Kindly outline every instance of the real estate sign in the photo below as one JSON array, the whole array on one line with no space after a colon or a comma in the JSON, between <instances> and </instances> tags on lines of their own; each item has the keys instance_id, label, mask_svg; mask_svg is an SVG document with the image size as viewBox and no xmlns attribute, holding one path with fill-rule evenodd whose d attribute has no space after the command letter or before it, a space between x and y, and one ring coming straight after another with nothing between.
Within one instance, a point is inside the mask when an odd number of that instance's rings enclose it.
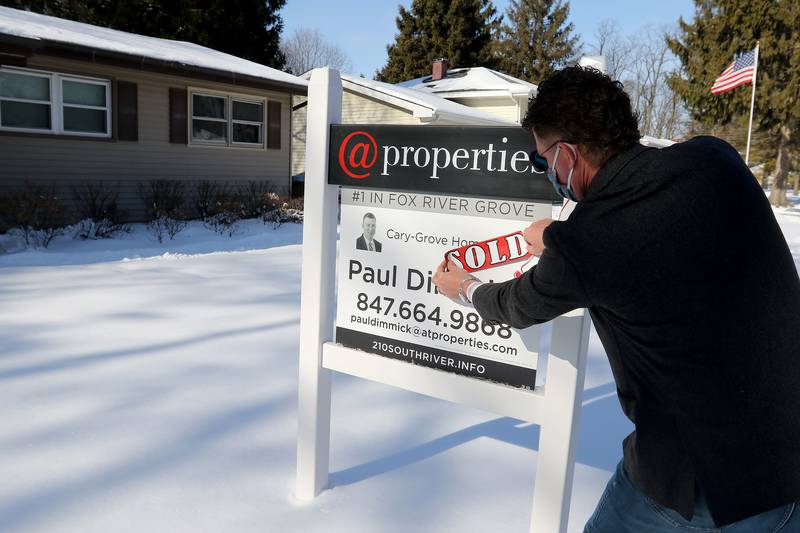
<instances>
[{"instance_id":1,"label":"real estate sign","mask_svg":"<svg viewBox=\"0 0 800 533\"><path fill-rule=\"evenodd\" d=\"M536 173L530 163L531 137L520 127L381 126L341 125L342 86L337 72L326 68L313 70L309 83L306 158L306 186L300 321L296 497L310 501L328 485L330 465L331 375L338 372L541 425L531 517L531 533L566 533L590 322L585 310L576 310L552 320L545 385L535 387L537 326L520 332L501 324L485 324L471 306L460 305L437 294L430 277L447 252L488 281L510 280L524 259L518 232L535 219L549 216L555 194L541 173Z\"/></svg>"},{"instance_id":2,"label":"real estate sign","mask_svg":"<svg viewBox=\"0 0 800 533\"><path fill-rule=\"evenodd\" d=\"M530 142L520 128L481 128L490 131L479 136L476 128L457 127L415 128L413 138L404 134L411 131L403 127L332 126L332 138L329 181L349 182L342 189L336 327L336 341L342 345L412 363L516 386L534 387L540 329L513 330L510 326L485 323L474 309L440 296L432 282L433 271L448 250L522 230L534 220L551 216L550 185L540 194L542 176L532 171L528 158ZM480 275L486 282L511 280L520 264L511 263L484 271ZM524 246L513 240L501 257L525 254ZM483 196L453 196L441 192L466 190ZM504 188L497 188L497 181L486 176L501 173ZM425 136L420 131L435 130L435 135ZM485 140L495 135L497 144ZM530 200L543 195L540 202Z\"/></svg>"}]
</instances>

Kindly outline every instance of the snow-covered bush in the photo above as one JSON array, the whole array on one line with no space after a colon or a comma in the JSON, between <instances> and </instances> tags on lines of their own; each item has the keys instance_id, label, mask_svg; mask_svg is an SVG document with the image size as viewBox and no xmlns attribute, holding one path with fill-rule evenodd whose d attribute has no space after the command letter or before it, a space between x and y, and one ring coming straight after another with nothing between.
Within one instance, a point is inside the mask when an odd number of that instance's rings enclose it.
<instances>
[{"instance_id":1,"label":"snow-covered bush","mask_svg":"<svg viewBox=\"0 0 800 533\"><path fill-rule=\"evenodd\" d=\"M287 210L293 210L302 213L304 209L304 196L292 198L286 200L285 205Z\"/></svg>"},{"instance_id":2,"label":"snow-covered bush","mask_svg":"<svg viewBox=\"0 0 800 533\"><path fill-rule=\"evenodd\" d=\"M64 210L55 192L55 186L28 182L23 189L12 192L6 197L0 210L0 216L3 220L3 225L10 228L9 232L19 236L24 242L26 247L47 247L54 238L63 233L64 215Z\"/></svg>"},{"instance_id":3,"label":"snow-covered bush","mask_svg":"<svg viewBox=\"0 0 800 533\"><path fill-rule=\"evenodd\" d=\"M274 193L272 185L268 182L260 181L251 181L239 186L238 192L242 203L242 218L259 218L276 207L273 203L272 198L279 198Z\"/></svg>"},{"instance_id":4,"label":"snow-covered bush","mask_svg":"<svg viewBox=\"0 0 800 533\"><path fill-rule=\"evenodd\" d=\"M127 233L131 231L131 226L120 222L122 212L117 208L118 191L109 189L103 182L87 182L73 189L73 193L76 199L78 218L81 220L71 227L74 238L87 239L94 239L111 238L120 233Z\"/></svg>"},{"instance_id":5,"label":"snow-covered bush","mask_svg":"<svg viewBox=\"0 0 800 533\"><path fill-rule=\"evenodd\" d=\"M183 212L185 193L183 182L174 180L162 180L152 180L139 184L139 194L144 203L148 219L152 220L165 217L177 219L181 219L185 218Z\"/></svg>"},{"instance_id":6,"label":"snow-covered bush","mask_svg":"<svg viewBox=\"0 0 800 533\"><path fill-rule=\"evenodd\" d=\"M236 210L222 210L221 211L204 219L204 225L218 234L232 236L238 231L240 218Z\"/></svg>"},{"instance_id":7,"label":"snow-covered bush","mask_svg":"<svg viewBox=\"0 0 800 533\"><path fill-rule=\"evenodd\" d=\"M202 181L197 184L195 206L200 217L203 221L205 226L219 234L231 236L238 230L238 223L244 215L245 209L240 194L228 184L206 181Z\"/></svg>"},{"instance_id":8,"label":"snow-covered bush","mask_svg":"<svg viewBox=\"0 0 800 533\"><path fill-rule=\"evenodd\" d=\"M302 197L299 204L300 208L297 210L298 202L290 200L286 201L281 200L278 196L271 193L273 197L270 200L272 209L264 214L261 218L264 223L269 225L274 229L276 229L286 222L298 223L302 223L303 219L302 202Z\"/></svg>"},{"instance_id":9,"label":"snow-covered bush","mask_svg":"<svg viewBox=\"0 0 800 533\"><path fill-rule=\"evenodd\" d=\"M144 203L148 221L147 227L160 244L167 235L171 239L186 227L186 223L183 208L185 196L185 191L183 182L172 180L151 180L139 184L139 193Z\"/></svg>"},{"instance_id":10,"label":"snow-covered bush","mask_svg":"<svg viewBox=\"0 0 800 533\"><path fill-rule=\"evenodd\" d=\"M86 218L66 228L67 232L71 234L73 238L85 240L88 239L103 239L112 238L121 233L131 233L131 225L119 223L108 219L94 220L90 218Z\"/></svg>"},{"instance_id":11,"label":"snow-covered bush","mask_svg":"<svg viewBox=\"0 0 800 533\"><path fill-rule=\"evenodd\" d=\"M162 243L168 235L171 241L176 235L186 227L187 223L186 220L176 219L166 216L158 216L147 223L147 228L159 243Z\"/></svg>"}]
</instances>

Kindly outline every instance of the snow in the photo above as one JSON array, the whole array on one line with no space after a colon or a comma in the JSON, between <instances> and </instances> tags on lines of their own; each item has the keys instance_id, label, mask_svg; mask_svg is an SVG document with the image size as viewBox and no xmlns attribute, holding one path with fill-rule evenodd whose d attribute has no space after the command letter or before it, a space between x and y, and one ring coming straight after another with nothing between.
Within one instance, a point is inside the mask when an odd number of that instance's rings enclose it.
<instances>
[{"instance_id":1,"label":"snow","mask_svg":"<svg viewBox=\"0 0 800 533\"><path fill-rule=\"evenodd\" d=\"M251 220L232 238L220 237L195 222L174 241L159 246L139 224L128 235L109 241L74 241L61 236L46 250L0 254L0 473L0 531L7 532L313 532L337 533L527 531L537 458L538 427L342 375L334 375L330 488L309 504L294 500L301 226L287 224L275 230ZM593 332L582 408L569 531L581 532L621 454L621 441L632 428L620 411L604 350ZM775 212L800 267L800 199L792 197L795 207ZM0 243L10 249L10 238L1 236Z\"/></svg>"},{"instance_id":2,"label":"snow","mask_svg":"<svg viewBox=\"0 0 800 533\"><path fill-rule=\"evenodd\" d=\"M490 91L502 91L511 94L529 96L536 93L537 85L484 67L475 67L471 68L457 68L448 70L446 77L440 80L432 81L430 75L398 83L397 86L419 91L455 97L479 96L483 93Z\"/></svg>"},{"instance_id":3,"label":"snow","mask_svg":"<svg viewBox=\"0 0 800 533\"><path fill-rule=\"evenodd\" d=\"M293 75L250 61L192 43L150 37L5 7L0 7L0 34L46 42L61 43L72 47L77 46L134 56L135 59L147 58L249 76L293 85L299 87L307 87L307 82Z\"/></svg>"}]
</instances>

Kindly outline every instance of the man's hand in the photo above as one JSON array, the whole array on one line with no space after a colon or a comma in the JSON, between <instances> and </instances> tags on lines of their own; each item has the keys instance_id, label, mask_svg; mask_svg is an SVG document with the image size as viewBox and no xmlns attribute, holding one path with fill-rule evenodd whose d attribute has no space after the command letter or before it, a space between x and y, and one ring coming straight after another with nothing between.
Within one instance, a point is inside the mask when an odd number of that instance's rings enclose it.
<instances>
[{"instance_id":1,"label":"man's hand","mask_svg":"<svg viewBox=\"0 0 800 533\"><path fill-rule=\"evenodd\" d=\"M547 218L535 221L522 232L527 245L527 251L536 256L540 256L543 252L545 248L543 241L543 232L554 220Z\"/></svg>"},{"instance_id":2,"label":"man's hand","mask_svg":"<svg viewBox=\"0 0 800 533\"><path fill-rule=\"evenodd\" d=\"M469 274L450 260L443 260L438 266L433 277L433 283L441 294L451 299L458 299L460 284Z\"/></svg>"}]
</instances>

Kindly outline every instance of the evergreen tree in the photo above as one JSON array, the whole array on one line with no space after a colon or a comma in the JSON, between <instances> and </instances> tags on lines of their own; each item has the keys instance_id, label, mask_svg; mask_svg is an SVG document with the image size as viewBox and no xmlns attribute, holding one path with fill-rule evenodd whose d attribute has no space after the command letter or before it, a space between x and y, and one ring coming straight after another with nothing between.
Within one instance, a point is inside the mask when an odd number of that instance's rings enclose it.
<instances>
[{"instance_id":1,"label":"evergreen tree","mask_svg":"<svg viewBox=\"0 0 800 533\"><path fill-rule=\"evenodd\" d=\"M754 122L754 127L767 132L773 137L777 150L775 165L776 178L770 200L773 205L787 205L785 188L793 154L800 140L798 130L800 122L800 4L795 0L696 0L695 17L691 23L680 20L679 34L668 38L668 45L682 63L682 75L675 75L670 81L674 89L681 97L695 119L707 125L725 125L749 113L752 88L749 84L718 95L710 94L710 88L716 77L733 61L734 54L752 50L760 42Z\"/></svg>"},{"instance_id":2,"label":"evergreen tree","mask_svg":"<svg viewBox=\"0 0 800 533\"><path fill-rule=\"evenodd\" d=\"M506 12L507 23L501 27L501 39L498 45L501 70L510 75L534 83L539 83L557 70L576 60L580 51L579 36L574 33L574 24L566 22L569 12L569 2L557 0L511 0Z\"/></svg>"},{"instance_id":3,"label":"evergreen tree","mask_svg":"<svg viewBox=\"0 0 800 533\"><path fill-rule=\"evenodd\" d=\"M489 0L454 0L447 2L440 0L413 0L410 11L401 6L396 22L399 32L394 43L387 46L388 60L385 66L375 74L377 80L394 83L430 74L432 61L444 56L452 67L466 67L483 66L492 68L497 66L497 60L492 50L492 41L498 32L502 17L497 16L496 10Z\"/></svg>"},{"instance_id":4,"label":"evergreen tree","mask_svg":"<svg viewBox=\"0 0 800 533\"><path fill-rule=\"evenodd\" d=\"M234 2L222 0L0 0L2 5L148 36L191 42L221 51L275 68L283 68L286 59L278 46L283 25L279 12L287 0L238 0Z\"/></svg>"}]
</instances>

